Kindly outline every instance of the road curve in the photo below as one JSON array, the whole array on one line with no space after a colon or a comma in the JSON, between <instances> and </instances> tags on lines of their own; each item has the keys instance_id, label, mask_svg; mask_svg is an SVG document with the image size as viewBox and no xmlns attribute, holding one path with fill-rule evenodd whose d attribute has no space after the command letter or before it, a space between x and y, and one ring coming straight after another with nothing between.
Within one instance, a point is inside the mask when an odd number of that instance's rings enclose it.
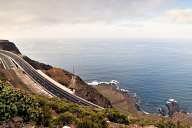
<instances>
[{"instance_id":1,"label":"road curve","mask_svg":"<svg viewBox=\"0 0 192 128\"><path fill-rule=\"evenodd\" d=\"M4 68L4 69L8 70L9 69L15 68L15 64L11 61L12 60L3 54L0 54L0 60Z\"/></svg>"},{"instance_id":2,"label":"road curve","mask_svg":"<svg viewBox=\"0 0 192 128\"><path fill-rule=\"evenodd\" d=\"M55 85L51 82L38 73L33 67L22 58L19 56L11 52L3 50L0 50L0 54L2 54L6 56L11 58L26 74L36 82L40 84L43 88L53 95L63 99L66 99L75 103L81 104L83 105L90 106L103 109L103 108L99 106L76 95L70 93L62 89Z\"/></svg>"}]
</instances>

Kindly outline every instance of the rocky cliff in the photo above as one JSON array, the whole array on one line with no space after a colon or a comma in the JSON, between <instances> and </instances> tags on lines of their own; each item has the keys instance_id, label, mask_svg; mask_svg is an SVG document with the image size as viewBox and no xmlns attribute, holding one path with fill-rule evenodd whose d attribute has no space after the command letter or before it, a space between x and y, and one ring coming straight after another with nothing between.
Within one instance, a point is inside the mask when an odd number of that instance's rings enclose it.
<instances>
[{"instance_id":1,"label":"rocky cliff","mask_svg":"<svg viewBox=\"0 0 192 128\"><path fill-rule=\"evenodd\" d=\"M13 52L17 54L21 54L19 50L14 43L10 42L7 40L0 40L0 49L9 51Z\"/></svg>"}]
</instances>

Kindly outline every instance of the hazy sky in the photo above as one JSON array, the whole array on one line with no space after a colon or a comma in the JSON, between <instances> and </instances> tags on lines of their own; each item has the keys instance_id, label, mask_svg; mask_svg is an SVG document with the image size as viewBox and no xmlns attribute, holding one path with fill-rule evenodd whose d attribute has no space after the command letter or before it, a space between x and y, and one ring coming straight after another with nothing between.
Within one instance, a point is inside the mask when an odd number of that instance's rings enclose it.
<instances>
[{"instance_id":1,"label":"hazy sky","mask_svg":"<svg viewBox=\"0 0 192 128\"><path fill-rule=\"evenodd\" d=\"M192 38L192 0L0 0L0 38L8 39L23 38Z\"/></svg>"}]
</instances>

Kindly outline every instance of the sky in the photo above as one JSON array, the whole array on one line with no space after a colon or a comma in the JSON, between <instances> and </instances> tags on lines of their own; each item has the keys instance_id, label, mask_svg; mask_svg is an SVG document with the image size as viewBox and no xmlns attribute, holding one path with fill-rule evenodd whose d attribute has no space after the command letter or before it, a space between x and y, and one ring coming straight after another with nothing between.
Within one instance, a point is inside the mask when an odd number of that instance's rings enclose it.
<instances>
[{"instance_id":1,"label":"sky","mask_svg":"<svg viewBox=\"0 0 192 128\"><path fill-rule=\"evenodd\" d=\"M53 39L64 38L134 38L155 38L192 39L192 0L8 0L0 0L0 39L8 39L37 38L45 39L49 38Z\"/></svg>"}]
</instances>

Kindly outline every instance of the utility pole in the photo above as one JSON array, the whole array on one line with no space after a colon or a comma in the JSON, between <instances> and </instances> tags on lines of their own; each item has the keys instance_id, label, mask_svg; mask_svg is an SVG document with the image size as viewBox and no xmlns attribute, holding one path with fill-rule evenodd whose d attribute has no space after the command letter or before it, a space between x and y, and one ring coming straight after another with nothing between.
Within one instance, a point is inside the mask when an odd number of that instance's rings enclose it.
<instances>
[{"instance_id":1,"label":"utility pole","mask_svg":"<svg viewBox=\"0 0 192 128\"><path fill-rule=\"evenodd\" d=\"M73 72L70 84L70 87L73 91L76 85L76 82L75 69L73 64Z\"/></svg>"}]
</instances>

